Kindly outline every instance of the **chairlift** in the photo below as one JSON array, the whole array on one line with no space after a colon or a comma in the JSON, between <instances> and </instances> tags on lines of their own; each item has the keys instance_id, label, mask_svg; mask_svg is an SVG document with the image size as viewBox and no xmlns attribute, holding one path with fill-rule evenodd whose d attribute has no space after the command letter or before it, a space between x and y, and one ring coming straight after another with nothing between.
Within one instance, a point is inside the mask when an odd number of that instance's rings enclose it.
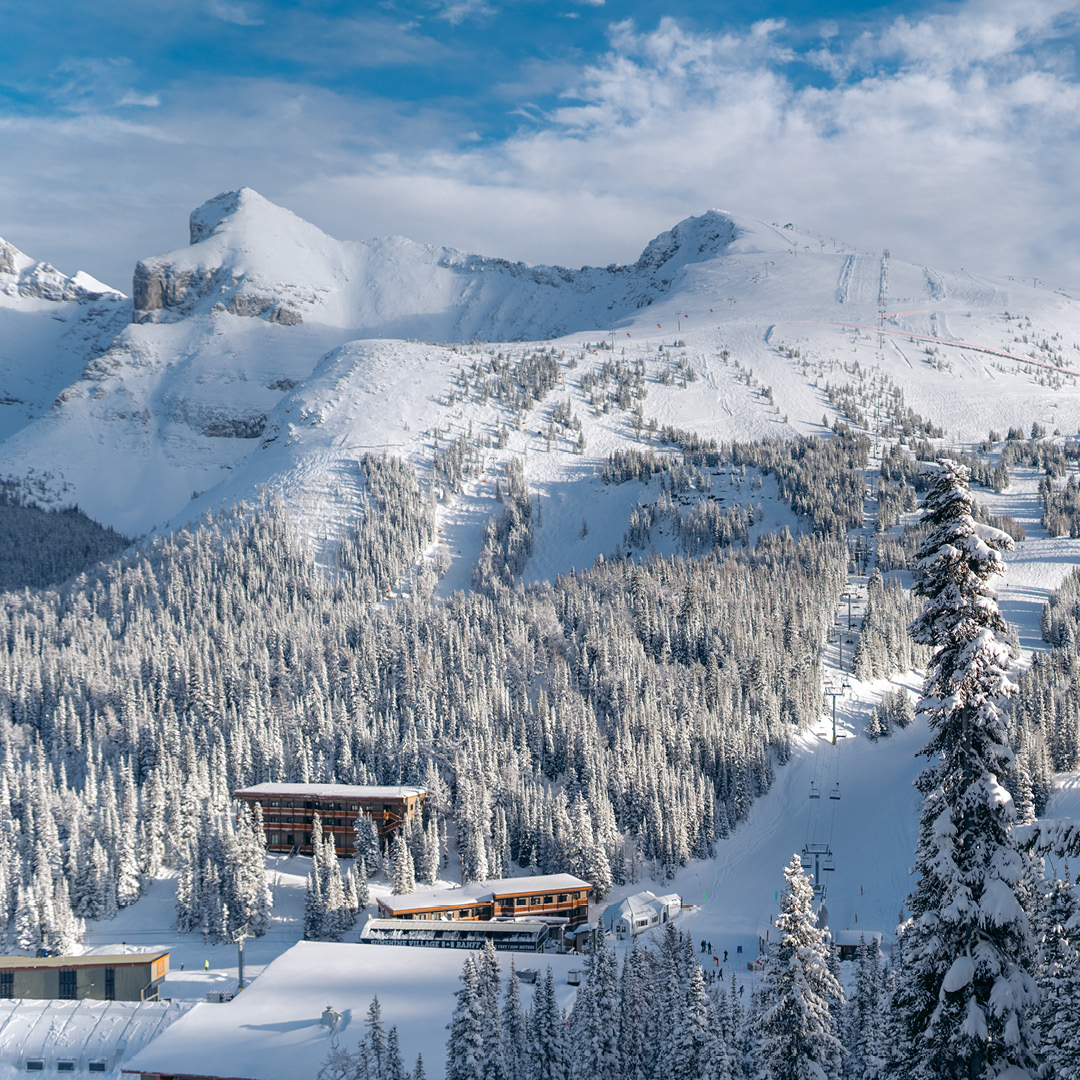
<instances>
[{"instance_id":1,"label":"chairlift","mask_svg":"<svg viewBox=\"0 0 1080 1080\"><path fill-rule=\"evenodd\" d=\"M823 861L820 868L822 872L829 871L835 871L836 868L834 859L830 856L828 856Z\"/></svg>"},{"instance_id":2,"label":"chairlift","mask_svg":"<svg viewBox=\"0 0 1080 1080\"><path fill-rule=\"evenodd\" d=\"M809 799L820 799L820 792L817 785L815 781L812 781L810 786Z\"/></svg>"},{"instance_id":3,"label":"chairlift","mask_svg":"<svg viewBox=\"0 0 1080 1080\"><path fill-rule=\"evenodd\" d=\"M801 856L800 862L802 870L812 870L814 867L814 862L812 857L805 850Z\"/></svg>"},{"instance_id":4,"label":"chairlift","mask_svg":"<svg viewBox=\"0 0 1080 1080\"><path fill-rule=\"evenodd\" d=\"M829 796L830 800L840 800L841 796L839 782L836 782L830 791Z\"/></svg>"}]
</instances>

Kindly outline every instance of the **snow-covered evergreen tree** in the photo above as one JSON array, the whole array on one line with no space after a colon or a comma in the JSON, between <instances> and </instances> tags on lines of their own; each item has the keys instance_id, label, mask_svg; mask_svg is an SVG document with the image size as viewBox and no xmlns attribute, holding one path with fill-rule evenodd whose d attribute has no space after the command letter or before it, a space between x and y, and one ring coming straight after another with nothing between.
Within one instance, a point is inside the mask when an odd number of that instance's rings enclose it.
<instances>
[{"instance_id":1,"label":"snow-covered evergreen tree","mask_svg":"<svg viewBox=\"0 0 1080 1080\"><path fill-rule=\"evenodd\" d=\"M477 961L470 955L465 961L461 976L462 988L456 992L457 1000L448 1029L450 1033L447 1045L446 1080L485 1080L483 1069L485 1041L483 1000L480 989L480 977Z\"/></svg>"},{"instance_id":2,"label":"snow-covered evergreen tree","mask_svg":"<svg viewBox=\"0 0 1080 1080\"><path fill-rule=\"evenodd\" d=\"M813 889L803 873L798 853L784 869L785 887L781 896L780 913L776 921L777 939L768 961L761 999L762 1011L754 1020L757 1031L756 1074L758 1080L837 1080L834 1065L842 1051L829 1001L843 998L843 990L829 970L826 933L816 925L813 909Z\"/></svg>"},{"instance_id":3,"label":"snow-covered evergreen tree","mask_svg":"<svg viewBox=\"0 0 1080 1080\"><path fill-rule=\"evenodd\" d=\"M1041 994L1040 1023L1043 1053L1047 1069L1054 1080L1080 1080L1080 908L1072 881L1067 878L1053 880L1043 899L1038 919L1039 937L1037 980Z\"/></svg>"},{"instance_id":4,"label":"snow-covered evergreen tree","mask_svg":"<svg viewBox=\"0 0 1080 1080\"><path fill-rule=\"evenodd\" d=\"M552 968L548 967L544 981L537 989L529 1016L529 1032L526 1080L568 1080L570 1072L570 1058L567 1038L565 1018L556 998Z\"/></svg>"},{"instance_id":5,"label":"snow-covered evergreen tree","mask_svg":"<svg viewBox=\"0 0 1080 1080\"><path fill-rule=\"evenodd\" d=\"M519 982L513 957L511 957L511 969L503 995L500 1018L501 1024L502 1049L504 1062L513 1063L519 1061L527 1040L527 1023L521 1001Z\"/></svg>"},{"instance_id":6,"label":"snow-covered evergreen tree","mask_svg":"<svg viewBox=\"0 0 1080 1080\"><path fill-rule=\"evenodd\" d=\"M620 978L618 1015L620 1074L626 1080L644 1080L651 1075L651 1069L655 1056L651 1025L652 1011L649 1004L653 996L650 987L652 976L652 962L648 954L639 947L636 939L625 959Z\"/></svg>"},{"instance_id":7,"label":"snow-covered evergreen tree","mask_svg":"<svg viewBox=\"0 0 1080 1080\"><path fill-rule=\"evenodd\" d=\"M390 859L392 870L392 893L398 895L415 892L415 873L412 856L408 844L400 832L395 838L392 845Z\"/></svg>"},{"instance_id":8,"label":"snow-covered evergreen tree","mask_svg":"<svg viewBox=\"0 0 1080 1080\"><path fill-rule=\"evenodd\" d=\"M355 858L364 860L368 874L376 874L380 871L382 863L381 847L375 822L370 815L360 814L356 820L354 829L355 833Z\"/></svg>"},{"instance_id":9,"label":"snow-covered evergreen tree","mask_svg":"<svg viewBox=\"0 0 1080 1080\"><path fill-rule=\"evenodd\" d=\"M1018 894L1025 877L1025 859L1010 835L1016 810L1002 782L1013 762L1000 702L1015 689L1007 674L1011 653L991 582L1004 571L1000 551L1013 545L1007 534L974 521L967 467L943 459L931 473L924 506L925 536L916 554L915 591L925 599L924 610L909 628L915 640L934 649L918 711L929 719L932 737L922 753L929 761L916 783L923 797L915 868L919 878L907 902L911 916L900 933L901 971L893 1007L900 1010L910 1077L920 1080L939 1077L988 1080L1010 1070L1013 1077L1034 1076L1037 1070L1035 1019L1038 993L1031 972L1033 946L1028 918Z\"/></svg>"},{"instance_id":10,"label":"snow-covered evergreen tree","mask_svg":"<svg viewBox=\"0 0 1080 1080\"><path fill-rule=\"evenodd\" d=\"M882 1035L884 975L876 940L861 937L856 953L856 972L854 988L844 1011L844 1042L847 1053L843 1075L850 1080L879 1080L884 1070Z\"/></svg>"}]
</instances>

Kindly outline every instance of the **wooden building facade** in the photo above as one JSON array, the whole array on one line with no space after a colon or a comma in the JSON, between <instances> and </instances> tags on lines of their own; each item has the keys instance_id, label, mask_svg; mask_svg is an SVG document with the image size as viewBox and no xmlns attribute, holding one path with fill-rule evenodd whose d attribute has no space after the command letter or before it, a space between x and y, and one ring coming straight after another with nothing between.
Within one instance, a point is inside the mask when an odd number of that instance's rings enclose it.
<instances>
[{"instance_id":1,"label":"wooden building facade","mask_svg":"<svg viewBox=\"0 0 1080 1080\"><path fill-rule=\"evenodd\" d=\"M251 808L260 804L268 849L277 852L295 851L311 855L314 814L319 815L324 837L333 837L337 854L341 857L351 857L355 850L355 821L361 813L374 819L381 840L386 843L404 823L420 814L427 790L421 787L320 784L264 783L234 792L233 798Z\"/></svg>"},{"instance_id":2,"label":"wooden building facade","mask_svg":"<svg viewBox=\"0 0 1080 1080\"><path fill-rule=\"evenodd\" d=\"M169 951L152 951L135 953L40 957L18 956L0 956L0 999L59 1000L149 1001L158 999L160 985L169 970Z\"/></svg>"},{"instance_id":3,"label":"wooden building facade","mask_svg":"<svg viewBox=\"0 0 1080 1080\"><path fill-rule=\"evenodd\" d=\"M385 918L414 919L489 920L495 918L524 918L544 916L564 919L571 926L588 920L588 898L592 884L567 873L470 883L456 889L426 890L380 898L378 902L381 916Z\"/></svg>"}]
</instances>

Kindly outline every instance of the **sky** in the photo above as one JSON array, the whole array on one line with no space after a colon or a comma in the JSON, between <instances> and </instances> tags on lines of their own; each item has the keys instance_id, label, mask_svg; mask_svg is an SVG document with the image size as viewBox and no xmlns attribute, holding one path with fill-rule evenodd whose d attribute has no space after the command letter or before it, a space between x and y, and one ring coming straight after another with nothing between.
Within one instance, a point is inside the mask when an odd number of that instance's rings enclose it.
<instances>
[{"instance_id":1,"label":"sky","mask_svg":"<svg viewBox=\"0 0 1080 1080\"><path fill-rule=\"evenodd\" d=\"M0 236L69 274L80 268L127 292L136 259L185 245L189 211L219 192L249 186L343 240L391 235L534 263L577 265L633 261L653 235L712 207L805 230L913 261L1080 286L1080 199L1080 74L1077 63L1080 0L960 0L867 5L848 0L709 0L371 0L104 0L52 5L7 2L0 16Z\"/></svg>"}]
</instances>

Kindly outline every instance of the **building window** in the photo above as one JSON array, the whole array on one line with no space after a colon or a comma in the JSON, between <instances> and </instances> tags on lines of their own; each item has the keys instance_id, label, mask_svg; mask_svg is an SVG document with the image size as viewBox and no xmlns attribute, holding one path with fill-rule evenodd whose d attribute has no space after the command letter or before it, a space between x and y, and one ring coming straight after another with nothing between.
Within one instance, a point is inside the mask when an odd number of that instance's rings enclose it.
<instances>
[{"instance_id":1,"label":"building window","mask_svg":"<svg viewBox=\"0 0 1080 1080\"><path fill-rule=\"evenodd\" d=\"M58 1072L69 1072L73 1073L75 1070L75 1060L57 1060L56 1067Z\"/></svg>"},{"instance_id":2,"label":"building window","mask_svg":"<svg viewBox=\"0 0 1080 1080\"><path fill-rule=\"evenodd\" d=\"M272 832L269 836L269 843L276 845L280 843L280 834L276 832Z\"/></svg>"},{"instance_id":3,"label":"building window","mask_svg":"<svg viewBox=\"0 0 1080 1080\"><path fill-rule=\"evenodd\" d=\"M471 913L469 909L460 909L459 914L459 918L466 919L470 916Z\"/></svg>"},{"instance_id":4,"label":"building window","mask_svg":"<svg viewBox=\"0 0 1080 1080\"><path fill-rule=\"evenodd\" d=\"M558 894L558 899L557 897L559 903L566 903L568 898L566 894Z\"/></svg>"},{"instance_id":5,"label":"building window","mask_svg":"<svg viewBox=\"0 0 1080 1080\"><path fill-rule=\"evenodd\" d=\"M97 1072L104 1073L106 1070L106 1065L105 1061L90 1061L88 1064L88 1072Z\"/></svg>"},{"instance_id":6,"label":"building window","mask_svg":"<svg viewBox=\"0 0 1080 1080\"><path fill-rule=\"evenodd\" d=\"M275 808L280 806L280 800L271 800L269 804L270 806Z\"/></svg>"},{"instance_id":7,"label":"building window","mask_svg":"<svg viewBox=\"0 0 1080 1080\"><path fill-rule=\"evenodd\" d=\"M527 903L527 897L518 897L515 901L516 906L525 906Z\"/></svg>"},{"instance_id":8,"label":"building window","mask_svg":"<svg viewBox=\"0 0 1080 1080\"><path fill-rule=\"evenodd\" d=\"M4 971L0 973L0 998L13 998L14 994L14 971Z\"/></svg>"},{"instance_id":9,"label":"building window","mask_svg":"<svg viewBox=\"0 0 1080 1080\"><path fill-rule=\"evenodd\" d=\"M44 1059L27 1059L26 1066L27 1071L44 1071Z\"/></svg>"},{"instance_id":10,"label":"building window","mask_svg":"<svg viewBox=\"0 0 1080 1080\"><path fill-rule=\"evenodd\" d=\"M59 990L58 997L62 1000L75 1000L77 996L77 973L75 969L60 969L59 974Z\"/></svg>"},{"instance_id":11,"label":"building window","mask_svg":"<svg viewBox=\"0 0 1080 1080\"><path fill-rule=\"evenodd\" d=\"M553 901L553 897L549 895L543 898L543 902L546 904L551 904Z\"/></svg>"},{"instance_id":12,"label":"building window","mask_svg":"<svg viewBox=\"0 0 1080 1080\"><path fill-rule=\"evenodd\" d=\"M105 969L105 981L104 994L105 1000L111 1001L115 1000L115 968L110 967Z\"/></svg>"}]
</instances>

